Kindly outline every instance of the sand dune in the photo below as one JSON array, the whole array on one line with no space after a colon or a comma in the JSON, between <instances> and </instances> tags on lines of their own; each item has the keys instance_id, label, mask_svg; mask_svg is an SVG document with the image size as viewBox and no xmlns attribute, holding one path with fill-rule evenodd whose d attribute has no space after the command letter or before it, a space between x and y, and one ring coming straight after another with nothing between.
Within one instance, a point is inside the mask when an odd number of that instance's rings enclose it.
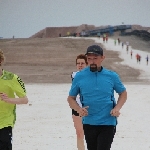
<instances>
[{"instance_id":1,"label":"sand dune","mask_svg":"<svg viewBox=\"0 0 150 150\"><path fill-rule=\"evenodd\" d=\"M4 68L17 74L22 78L25 83L70 83L70 76L71 72L75 70L75 59L77 55L81 53L85 53L88 46L96 42L93 40L77 39L55 38L32 38L27 39L0 39L0 46L6 55L6 62ZM141 72L137 69L134 69L126 65L121 64L122 59L118 58L119 53L110 50L106 50L105 54L107 58L103 63L104 67L117 71L121 77L124 82L139 82L138 78ZM133 45L137 47L144 48L140 50L149 50L148 46L146 46L145 42L138 38L131 36L126 37L121 37L124 41L128 40L129 41L131 40L135 42L130 42L131 46ZM126 75L128 71L128 76Z\"/></svg>"}]
</instances>

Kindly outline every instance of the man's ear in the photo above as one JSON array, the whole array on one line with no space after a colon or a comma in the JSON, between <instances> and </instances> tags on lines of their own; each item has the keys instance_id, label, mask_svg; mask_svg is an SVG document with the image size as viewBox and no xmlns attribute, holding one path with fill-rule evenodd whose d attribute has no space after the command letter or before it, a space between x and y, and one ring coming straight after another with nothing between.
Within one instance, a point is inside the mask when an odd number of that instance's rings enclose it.
<instances>
[{"instance_id":1,"label":"man's ear","mask_svg":"<svg viewBox=\"0 0 150 150\"><path fill-rule=\"evenodd\" d=\"M105 58L104 54L102 57L103 61Z\"/></svg>"}]
</instances>

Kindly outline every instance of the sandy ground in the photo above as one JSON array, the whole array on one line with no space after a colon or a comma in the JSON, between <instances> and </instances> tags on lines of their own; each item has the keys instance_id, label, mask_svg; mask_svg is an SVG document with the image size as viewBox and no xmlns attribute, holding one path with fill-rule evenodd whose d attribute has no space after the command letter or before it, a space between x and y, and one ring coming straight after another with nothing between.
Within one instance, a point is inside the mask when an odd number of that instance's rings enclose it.
<instances>
[{"instance_id":1,"label":"sandy ground","mask_svg":"<svg viewBox=\"0 0 150 150\"><path fill-rule=\"evenodd\" d=\"M17 119L15 127L13 131L14 132L13 141L13 149L16 150L71 150L76 150L76 137L71 116L71 111L66 100L70 86L70 72L75 70L75 57L80 53L84 53L88 45L95 43L95 40L73 39L57 39L31 39L33 40L26 39L4 40L0 40L0 46L4 51L6 53L7 61L4 68L17 73L26 83L27 94L29 98L29 104L25 105L17 105ZM118 119L117 131L111 150L150 150L150 145L149 134L150 130L149 107L150 109L149 92L150 88L149 83L150 69L144 63L140 65L136 64L127 54L121 55L123 51L118 51L120 50L119 46L114 47L110 41L108 44L99 43L97 44L102 44L105 49L105 53L108 59L105 60L104 66L119 72L120 75L128 91L128 99L121 111L121 115ZM147 75L141 78L146 68L148 70ZM148 48L141 50L144 51L148 51ZM129 40L130 37L125 37ZM138 47L138 42L137 43L137 49ZM139 39L134 39L138 41ZM130 43L131 47L132 43Z\"/></svg>"},{"instance_id":2,"label":"sandy ground","mask_svg":"<svg viewBox=\"0 0 150 150\"><path fill-rule=\"evenodd\" d=\"M76 145L76 137L75 130L73 124L71 115L71 111L66 100L70 88L70 84L27 84L26 88L27 88L29 100L31 101L28 103L33 105L17 105L17 119L15 127L13 131L14 132L13 145L13 150L73 150L77 150ZM149 113L150 103L149 99L150 95L149 93L150 89L150 85L125 85L127 89L128 93L128 99L121 111L121 114L118 120L117 132L114 139L111 150L150 150L150 141L149 137L150 129L150 120Z\"/></svg>"},{"instance_id":3,"label":"sandy ground","mask_svg":"<svg viewBox=\"0 0 150 150\"><path fill-rule=\"evenodd\" d=\"M0 47L6 55L6 61L4 69L14 72L20 76L25 83L71 83L70 76L71 72L75 70L75 59L78 54L82 53L84 54L88 46L95 43L95 40L74 39L56 38L38 38L34 39L0 39ZM134 69L126 65L120 63L122 59L118 58L119 54L118 52L112 51L108 49L105 53L107 59L104 61L103 66L114 71L118 72L124 82L139 82L138 76L140 75L140 71L138 69ZM136 46L138 47L142 44L139 38L134 37L134 41L137 41ZM125 41L133 38L131 35L127 37L122 37ZM144 51L148 50L150 49L144 45L145 47ZM99 46L102 42L101 38L100 41Z\"/></svg>"}]
</instances>

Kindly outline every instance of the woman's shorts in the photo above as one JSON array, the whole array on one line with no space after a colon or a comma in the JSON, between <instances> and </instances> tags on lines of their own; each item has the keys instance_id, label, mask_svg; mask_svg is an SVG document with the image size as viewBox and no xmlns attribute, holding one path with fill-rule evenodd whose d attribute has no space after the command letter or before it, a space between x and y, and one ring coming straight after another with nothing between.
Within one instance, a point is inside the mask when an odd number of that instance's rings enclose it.
<instances>
[{"instance_id":1,"label":"woman's shorts","mask_svg":"<svg viewBox=\"0 0 150 150\"><path fill-rule=\"evenodd\" d=\"M72 115L79 116L79 113L73 109L72 110Z\"/></svg>"}]
</instances>

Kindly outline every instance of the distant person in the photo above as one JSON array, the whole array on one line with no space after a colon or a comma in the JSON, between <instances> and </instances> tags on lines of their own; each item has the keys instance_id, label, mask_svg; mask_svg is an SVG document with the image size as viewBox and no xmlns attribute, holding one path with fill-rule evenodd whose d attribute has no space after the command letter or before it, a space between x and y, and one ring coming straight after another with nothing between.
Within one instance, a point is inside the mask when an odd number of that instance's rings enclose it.
<instances>
[{"instance_id":1,"label":"distant person","mask_svg":"<svg viewBox=\"0 0 150 150\"><path fill-rule=\"evenodd\" d=\"M120 41L121 42L119 38L118 39L118 45L120 45Z\"/></svg>"},{"instance_id":2,"label":"distant person","mask_svg":"<svg viewBox=\"0 0 150 150\"><path fill-rule=\"evenodd\" d=\"M141 57L140 54L138 59L139 65L141 61Z\"/></svg>"},{"instance_id":3,"label":"distant person","mask_svg":"<svg viewBox=\"0 0 150 150\"><path fill-rule=\"evenodd\" d=\"M26 104L28 103L28 99L26 96L26 90L23 81L15 74L7 71L2 68L2 66L5 60L4 54L2 50L0 50L0 150L12 150L12 129L14 126L16 119L16 104ZM18 97L14 96L17 95Z\"/></svg>"},{"instance_id":4,"label":"distant person","mask_svg":"<svg viewBox=\"0 0 150 150\"><path fill-rule=\"evenodd\" d=\"M122 49L124 46L124 42L122 42Z\"/></svg>"},{"instance_id":5,"label":"distant person","mask_svg":"<svg viewBox=\"0 0 150 150\"><path fill-rule=\"evenodd\" d=\"M80 37L80 32L79 32L75 34L77 35L76 36Z\"/></svg>"},{"instance_id":6,"label":"distant person","mask_svg":"<svg viewBox=\"0 0 150 150\"><path fill-rule=\"evenodd\" d=\"M77 33L74 33L73 36L76 37Z\"/></svg>"},{"instance_id":7,"label":"distant person","mask_svg":"<svg viewBox=\"0 0 150 150\"><path fill-rule=\"evenodd\" d=\"M126 48L127 53L128 55L129 48L128 44Z\"/></svg>"},{"instance_id":8,"label":"distant person","mask_svg":"<svg viewBox=\"0 0 150 150\"><path fill-rule=\"evenodd\" d=\"M103 35L103 42L105 42L105 37Z\"/></svg>"},{"instance_id":9,"label":"distant person","mask_svg":"<svg viewBox=\"0 0 150 150\"><path fill-rule=\"evenodd\" d=\"M102 34L98 33L97 32L97 36L99 37L100 40L100 35Z\"/></svg>"},{"instance_id":10,"label":"distant person","mask_svg":"<svg viewBox=\"0 0 150 150\"><path fill-rule=\"evenodd\" d=\"M137 52L136 56L137 64L139 61L139 54Z\"/></svg>"},{"instance_id":11,"label":"distant person","mask_svg":"<svg viewBox=\"0 0 150 150\"><path fill-rule=\"evenodd\" d=\"M108 35L106 35L106 44L108 41Z\"/></svg>"},{"instance_id":12,"label":"distant person","mask_svg":"<svg viewBox=\"0 0 150 150\"><path fill-rule=\"evenodd\" d=\"M59 37L61 37L61 33L59 33Z\"/></svg>"},{"instance_id":13,"label":"distant person","mask_svg":"<svg viewBox=\"0 0 150 150\"><path fill-rule=\"evenodd\" d=\"M126 46L129 46L129 42L127 40L126 42Z\"/></svg>"},{"instance_id":14,"label":"distant person","mask_svg":"<svg viewBox=\"0 0 150 150\"><path fill-rule=\"evenodd\" d=\"M77 73L72 83L68 98L68 102L70 107L78 112L81 117L83 117L82 121L83 125L84 132L88 150L110 150L116 130L117 118L120 114L120 110L126 101L127 95L126 89L120 79L119 75L115 72L102 67L102 63L105 58L103 54L103 49L98 45L92 45L88 47L85 55L87 56L88 66ZM82 107L79 106L76 101L76 97L79 93L82 100ZM118 99L117 104L115 100L114 92L118 93Z\"/></svg>"},{"instance_id":15,"label":"distant person","mask_svg":"<svg viewBox=\"0 0 150 150\"><path fill-rule=\"evenodd\" d=\"M73 109L72 110L72 116L74 124L75 130L76 128L77 142L77 146L78 150L85 150L84 141L84 134L82 121L82 117L80 117L78 112ZM73 80L76 74L81 70L87 66L87 59L85 55L83 54L81 54L77 56L76 61L76 67L78 71L72 73L71 78L72 76L72 80ZM80 100L80 92L79 94L76 98L76 102L78 103L81 108L82 106L82 104Z\"/></svg>"},{"instance_id":16,"label":"distant person","mask_svg":"<svg viewBox=\"0 0 150 150\"><path fill-rule=\"evenodd\" d=\"M103 34L103 42L107 41L106 40L106 34Z\"/></svg>"},{"instance_id":17,"label":"distant person","mask_svg":"<svg viewBox=\"0 0 150 150\"><path fill-rule=\"evenodd\" d=\"M147 66L148 64L149 58L147 54L146 61Z\"/></svg>"},{"instance_id":18,"label":"distant person","mask_svg":"<svg viewBox=\"0 0 150 150\"><path fill-rule=\"evenodd\" d=\"M68 38L70 36L70 32L68 30L67 34Z\"/></svg>"},{"instance_id":19,"label":"distant person","mask_svg":"<svg viewBox=\"0 0 150 150\"><path fill-rule=\"evenodd\" d=\"M83 29L80 34L81 37L85 37L86 33Z\"/></svg>"},{"instance_id":20,"label":"distant person","mask_svg":"<svg viewBox=\"0 0 150 150\"><path fill-rule=\"evenodd\" d=\"M130 56L131 54L131 58L132 60L133 51L131 49Z\"/></svg>"},{"instance_id":21,"label":"distant person","mask_svg":"<svg viewBox=\"0 0 150 150\"><path fill-rule=\"evenodd\" d=\"M114 41L114 45L116 45L116 38Z\"/></svg>"},{"instance_id":22,"label":"distant person","mask_svg":"<svg viewBox=\"0 0 150 150\"><path fill-rule=\"evenodd\" d=\"M106 38L106 34L102 34L104 35L102 36Z\"/></svg>"}]
</instances>

